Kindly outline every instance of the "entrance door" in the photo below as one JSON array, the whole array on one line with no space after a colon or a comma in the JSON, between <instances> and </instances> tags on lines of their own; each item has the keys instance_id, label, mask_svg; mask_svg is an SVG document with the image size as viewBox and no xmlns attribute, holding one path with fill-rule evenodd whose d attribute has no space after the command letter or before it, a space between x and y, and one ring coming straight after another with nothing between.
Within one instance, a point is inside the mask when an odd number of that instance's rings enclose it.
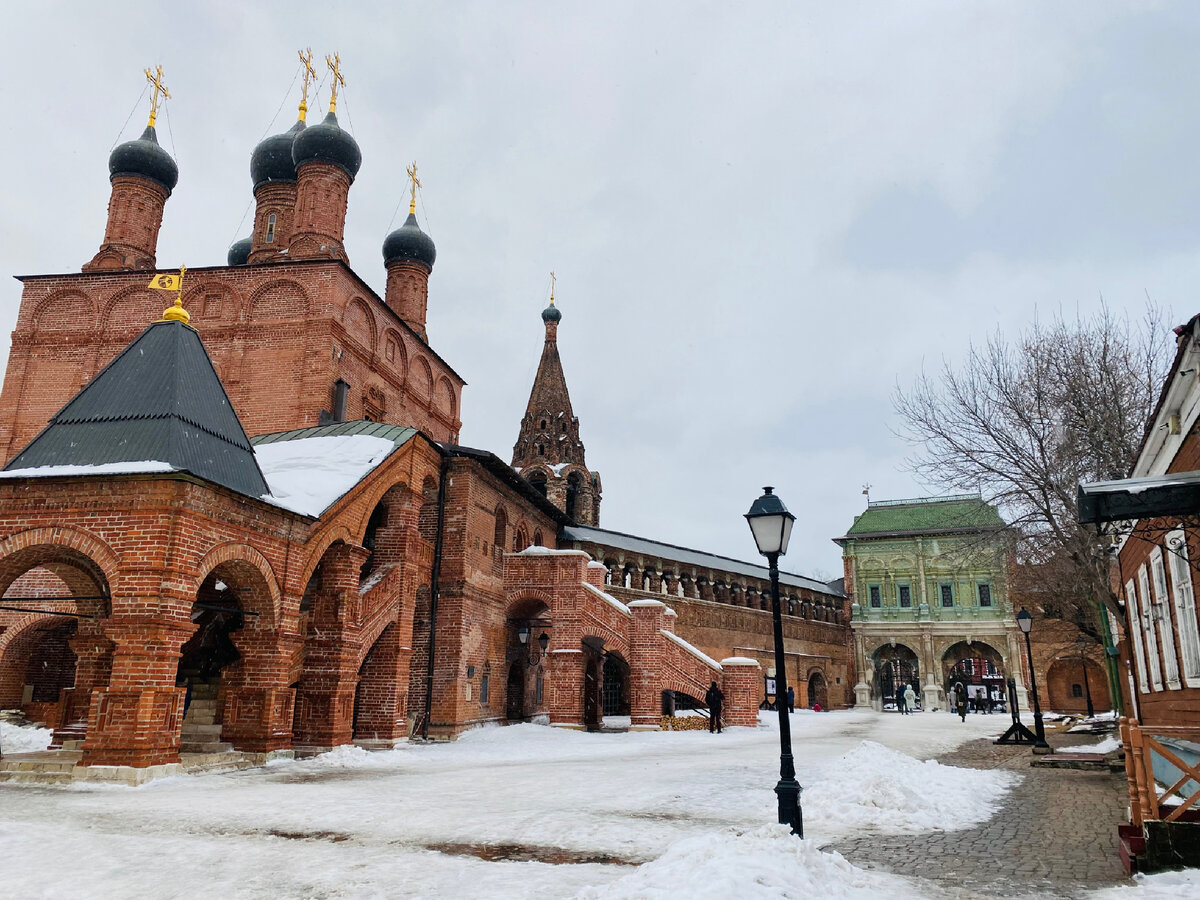
<instances>
[{"instance_id":1,"label":"entrance door","mask_svg":"<svg viewBox=\"0 0 1200 900\"><path fill-rule=\"evenodd\" d=\"M506 716L509 721L520 721L524 719L525 665L523 661L519 660L511 665L508 673L506 693Z\"/></svg>"},{"instance_id":2,"label":"entrance door","mask_svg":"<svg viewBox=\"0 0 1200 900\"><path fill-rule=\"evenodd\" d=\"M828 709L828 701L826 685L826 681L823 675L819 672L815 672L810 677L808 681L808 696L810 708L817 704L824 710Z\"/></svg>"},{"instance_id":3,"label":"entrance door","mask_svg":"<svg viewBox=\"0 0 1200 900\"><path fill-rule=\"evenodd\" d=\"M598 730L601 725L601 705L602 671L601 664L598 658L589 658L586 669L584 691L584 725L587 730Z\"/></svg>"}]
</instances>

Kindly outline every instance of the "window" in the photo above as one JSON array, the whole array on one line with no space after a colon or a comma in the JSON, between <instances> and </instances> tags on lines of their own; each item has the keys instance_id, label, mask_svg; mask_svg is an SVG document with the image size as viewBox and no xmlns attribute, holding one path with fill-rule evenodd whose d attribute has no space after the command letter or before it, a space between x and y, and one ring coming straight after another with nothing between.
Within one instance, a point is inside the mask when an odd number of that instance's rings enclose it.
<instances>
[{"instance_id":1,"label":"window","mask_svg":"<svg viewBox=\"0 0 1200 900\"><path fill-rule=\"evenodd\" d=\"M544 546L543 537L541 530L536 530L534 534L534 546L540 547Z\"/></svg>"},{"instance_id":2,"label":"window","mask_svg":"<svg viewBox=\"0 0 1200 900\"><path fill-rule=\"evenodd\" d=\"M880 608L882 604L881 599L881 587L878 585L870 585L869 588L870 606L873 608Z\"/></svg>"},{"instance_id":3,"label":"window","mask_svg":"<svg viewBox=\"0 0 1200 900\"><path fill-rule=\"evenodd\" d=\"M911 589L910 585L904 584L898 585L898 603L901 608L908 608L912 607Z\"/></svg>"},{"instance_id":4,"label":"window","mask_svg":"<svg viewBox=\"0 0 1200 900\"><path fill-rule=\"evenodd\" d=\"M547 427L547 423L544 419L539 422L539 430L545 431Z\"/></svg>"},{"instance_id":5,"label":"window","mask_svg":"<svg viewBox=\"0 0 1200 900\"><path fill-rule=\"evenodd\" d=\"M1072 698L1079 698L1083 696L1083 689L1080 684L1074 683L1071 687Z\"/></svg>"},{"instance_id":6,"label":"window","mask_svg":"<svg viewBox=\"0 0 1200 900\"><path fill-rule=\"evenodd\" d=\"M1153 594L1152 618L1161 641L1162 659L1165 680L1169 688L1178 690L1181 686L1178 657L1176 653L1172 617L1167 606L1167 590L1164 559L1161 546L1156 546L1151 553L1151 567Z\"/></svg>"},{"instance_id":7,"label":"window","mask_svg":"<svg viewBox=\"0 0 1200 900\"><path fill-rule=\"evenodd\" d=\"M1125 597L1131 629L1131 639L1134 647L1139 689L1144 693L1148 691L1147 669L1143 641L1143 636L1139 626L1140 616L1137 596L1134 585L1134 581L1130 578L1125 585Z\"/></svg>"},{"instance_id":8,"label":"window","mask_svg":"<svg viewBox=\"0 0 1200 900\"><path fill-rule=\"evenodd\" d=\"M1151 608L1151 598L1147 565L1143 563L1138 570L1138 605L1140 614L1138 631L1145 637L1147 660L1150 678L1150 685L1153 690L1162 690L1163 684L1160 660L1154 626L1154 613Z\"/></svg>"},{"instance_id":9,"label":"window","mask_svg":"<svg viewBox=\"0 0 1200 900\"><path fill-rule=\"evenodd\" d=\"M265 238L265 243L273 243L275 239L276 224L277 220L276 214L272 213L268 216Z\"/></svg>"},{"instance_id":10,"label":"window","mask_svg":"<svg viewBox=\"0 0 1200 900\"><path fill-rule=\"evenodd\" d=\"M536 680L536 704L539 709L542 706L544 701L544 680L540 672Z\"/></svg>"},{"instance_id":11,"label":"window","mask_svg":"<svg viewBox=\"0 0 1200 900\"><path fill-rule=\"evenodd\" d=\"M480 703L487 704L489 700L489 684L490 676L487 674L483 674L481 678L480 695Z\"/></svg>"},{"instance_id":12,"label":"window","mask_svg":"<svg viewBox=\"0 0 1200 900\"><path fill-rule=\"evenodd\" d=\"M942 607L948 608L954 606L954 596L953 585L950 583L941 583L939 586L939 594Z\"/></svg>"},{"instance_id":13,"label":"window","mask_svg":"<svg viewBox=\"0 0 1200 900\"><path fill-rule=\"evenodd\" d=\"M978 601L980 607L992 607L992 600L991 585L982 583L977 585Z\"/></svg>"},{"instance_id":14,"label":"window","mask_svg":"<svg viewBox=\"0 0 1200 900\"><path fill-rule=\"evenodd\" d=\"M1167 543L1171 569L1171 578L1175 611L1176 627L1179 635L1182 657L1183 676L1190 687L1200 687L1200 627L1197 620L1192 574L1188 558L1188 548L1185 534L1181 529L1167 534Z\"/></svg>"}]
</instances>

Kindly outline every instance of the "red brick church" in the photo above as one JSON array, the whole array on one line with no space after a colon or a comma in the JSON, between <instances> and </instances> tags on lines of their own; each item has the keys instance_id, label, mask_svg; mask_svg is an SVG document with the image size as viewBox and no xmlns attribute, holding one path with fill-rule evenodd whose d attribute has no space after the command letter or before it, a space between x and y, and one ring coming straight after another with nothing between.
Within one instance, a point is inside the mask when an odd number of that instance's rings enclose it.
<instances>
[{"instance_id":1,"label":"red brick church","mask_svg":"<svg viewBox=\"0 0 1200 900\"><path fill-rule=\"evenodd\" d=\"M562 313L552 304L542 313L546 343L510 465L489 452L458 445L463 378L430 345L425 315L436 247L411 214L383 243L386 295L377 296L350 266L342 241L349 194L363 156L336 118L336 68L329 113L308 125L304 100L295 126L258 144L249 161L255 204L253 232L230 249L227 264L186 270L177 297L148 286L163 275L156 258L157 236L179 169L157 140L154 124L110 154L111 196L101 248L79 271L24 277L0 406L0 709L18 707L49 726L75 777L92 777L100 767L132 767L145 776L175 768L195 754L240 754L251 759L348 743L384 748L410 736L447 737L482 723L533 720L570 728L599 728L605 714L628 716L632 728L656 728L673 699L701 697L714 680L724 688L728 724L754 724L771 655L766 568L599 528L601 482L587 464L555 339ZM789 674L800 701L842 707L854 682L847 600L835 586L784 574Z\"/></svg>"}]
</instances>

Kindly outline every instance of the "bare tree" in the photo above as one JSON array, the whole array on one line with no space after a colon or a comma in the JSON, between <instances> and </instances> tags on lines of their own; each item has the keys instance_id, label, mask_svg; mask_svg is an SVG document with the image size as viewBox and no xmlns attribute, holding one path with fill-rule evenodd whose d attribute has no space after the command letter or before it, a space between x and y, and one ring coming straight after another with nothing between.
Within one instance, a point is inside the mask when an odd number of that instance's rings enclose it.
<instances>
[{"instance_id":1,"label":"bare tree","mask_svg":"<svg viewBox=\"0 0 1200 900\"><path fill-rule=\"evenodd\" d=\"M899 435L917 448L909 467L924 481L944 489L977 490L999 506L1011 526L1018 562L1012 588L1036 593L1046 614L1071 620L1092 636L1099 636L1096 601L1119 613L1108 575L1110 561L1104 542L1077 524L1077 483L1124 478L1134 460L1170 361L1169 329L1163 311L1150 305L1140 322L1115 316L1104 306L1097 315L1066 320L1060 313L1047 323L1036 321L1013 341L996 331L982 346L972 345L960 366L945 362L934 377L922 372L910 390L896 389L893 402L901 420Z\"/></svg>"}]
</instances>

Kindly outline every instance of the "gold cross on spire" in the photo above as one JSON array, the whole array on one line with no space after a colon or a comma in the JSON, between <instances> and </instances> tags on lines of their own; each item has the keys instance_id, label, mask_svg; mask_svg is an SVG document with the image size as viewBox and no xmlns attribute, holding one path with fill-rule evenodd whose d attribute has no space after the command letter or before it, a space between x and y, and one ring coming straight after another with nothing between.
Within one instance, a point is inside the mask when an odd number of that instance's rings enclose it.
<instances>
[{"instance_id":1,"label":"gold cross on spire","mask_svg":"<svg viewBox=\"0 0 1200 900\"><path fill-rule=\"evenodd\" d=\"M302 93L302 98L299 107L299 121L304 122L308 111L307 99L310 83L316 76L316 72L312 64L312 52L310 47L303 51L298 51L299 57L304 67Z\"/></svg>"},{"instance_id":2,"label":"gold cross on spire","mask_svg":"<svg viewBox=\"0 0 1200 900\"><path fill-rule=\"evenodd\" d=\"M551 271L550 275L552 283L550 298L550 306L554 306L555 293L556 281L556 275L554 271Z\"/></svg>"},{"instance_id":3,"label":"gold cross on spire","mask_svg":"<svg viewBox=\"0 0 1200 900\"><path fill-rule=\"evenodd\" d=\"M344 89L346 82L340 71L340 58L339 54L335 52L333 56L326 55L326 62L333 75L331 83L331 95L329 113L335 113L336 109L337 95L339 83Z\"/></svg>"},{"instance_id":4,"label":"gold cross on spire","mask_svg":"<svg viewBox=\"0 0 1200 900\"><path fill-rule=\"evenodd\" d=\"M410 202L410 215L415 214L415 200L417 189L423 186L417 176L417 164L415 160L411 166L405 168L411 180L410 193L411 191Z\"/></svg>"},{"instance_id":5,"label":"gold cross on spire","mask_svg":"<svg viewBox=\"0 0 1200 900\"><path fill-rule=\"evenodd\" d=\"M155 126L157 112L161 102L159 96L161 92L164 99L169 99L171 95L162 80L163 71L161 65L157 65L153 73L149 68L145 69L146 80L153 86L153 91L148 126L151 127Z\"/></svg>"}]
</instances>

